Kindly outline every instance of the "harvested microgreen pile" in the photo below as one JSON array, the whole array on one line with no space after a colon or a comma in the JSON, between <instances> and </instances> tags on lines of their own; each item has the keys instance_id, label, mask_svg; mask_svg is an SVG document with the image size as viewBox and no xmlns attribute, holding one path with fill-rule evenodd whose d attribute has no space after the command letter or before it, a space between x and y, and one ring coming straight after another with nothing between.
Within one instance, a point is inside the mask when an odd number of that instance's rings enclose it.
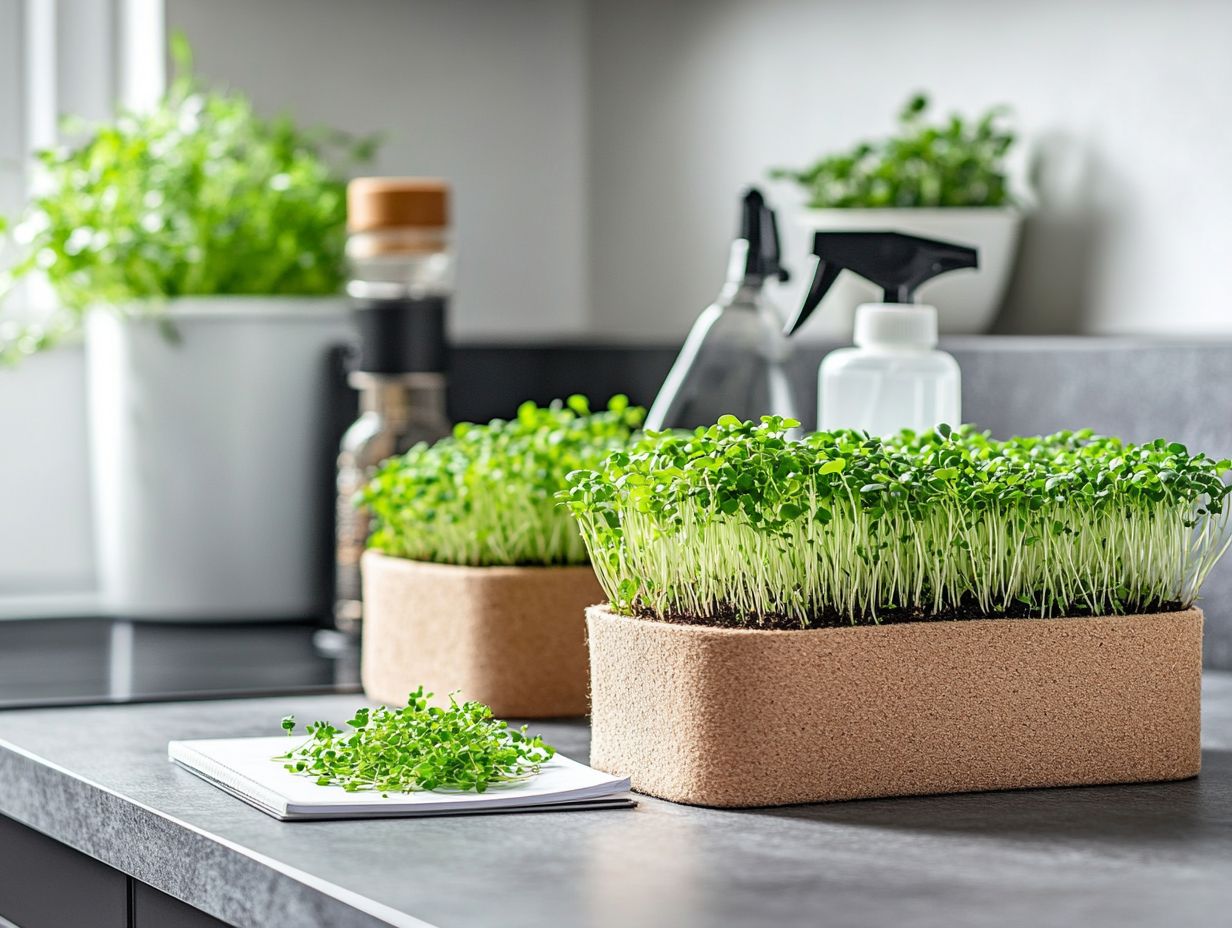
<instances>
[{"instance_id":1,"label":"harvested microgreen pile","mask_svg":"<svg viewBox=\"0 0 1232 928\"><path fill-rule=\"evenodd\" d=\"M773 418L741 423L729 415L711 428L684 433L650 435L630 450L613 452L600 467L573 473L564 498L580 525L597 574L616 609L625 613L727 624L814 625L876 621L887 612L925 617L959 612L993 615L1117 614L1193 604L1207 575L1229 544L1224 473L1232 466L1163 440L1137 446L1083 431L997 441L964 427L882 440L851 432L815 433L796 443L788 438L793 421Z\"/></svg>"},{"instance_id":2,"label":"harvested microgreen pile","mask_svg":"<svg viewBox=\"0 0 1232 928\"><path fill-rule=\"evenodd\" d=\"M384 793L406 793L428 790L455 790L484 792L492 785L531 778L556 752L539 737L528 735L526 728L510 729L506 722L495 720L486 704L470 701L459 704L451 696L449 708L428 707L430 695L421 687L409 695L405 708L360 708L343 731L324 721L307 725L308 741L275 760L285 760L286 770L315 780L318 785L337 785L349 792L372 790ZM282 728L293 735L295 726L294 716L283 718Z\"/></svg>"},{"instance_id":3,"label":"harvested microgreen pile","mask_svg":"<svg viewBox=\"0 0 1232 928\"><path fill-rule=\"evenodd\" d=\"M591 414L586 397L574 396L545 408L528 401L520 407L515 420L494 420L487 425L459 424L451 436L432 445L421 444L386 462L362 494L362 501L375 519L368 546L393 556L458 565L555 565L584 564L588 556L570 511L558 505L555 496L572 470L595 467L612 449L625 447L644 416L643 409L629 406L626 396L613 396L606 411Z\"/></svg>"}]
</instances>

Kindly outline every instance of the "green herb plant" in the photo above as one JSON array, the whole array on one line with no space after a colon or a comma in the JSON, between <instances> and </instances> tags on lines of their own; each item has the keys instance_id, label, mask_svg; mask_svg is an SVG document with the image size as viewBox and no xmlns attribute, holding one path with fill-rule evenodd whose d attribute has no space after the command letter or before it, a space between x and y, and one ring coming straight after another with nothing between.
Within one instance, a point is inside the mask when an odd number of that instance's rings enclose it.
<instances>
[{"instance_id":1,"label":"green herb plant","mask_svg":"<svg viewBox=\"0 0 1232 928\"><path fill-rule=\"evenodd\" d=\"M822 157L805 169L774 168L770 173L771 178L793 180L806 190L811 208L998 207L1012 204L1004 161L1016 138L1004 124L1007 109L996 106L970 122L956 113L943 123L931 124L925 121L929 103L927 95L917 93L900 110L898 134L883 139L861 142L849 150Z\"/></svg>"},{"instance_id":2,"label":"green herb plant","mask_svg":"<svg viewBox=\"0 0 1232 928\"><path fill-rule=\"evenodd\" d=\"M45 274L63 309L48 325L37 327L8 324L0 335L0 354L10 359L39 350L79 326L82 313L92 305L122 306L190 295L321 295L337 293L344 281L345 183L340 170L371 157L377 142L330 131L300 129L289 116L261 117L242 93L207 90L191 72L191 53L181 35L172 44L178 72L164 98L149 111L122 111L112 123L76 126L79 142L37 153L38 191L12 232L20 250L16 263L0 280L0 295L19 279L35 273Z\"/></svg>"},{"instance_id":3,"label":"green herb plant","mask_svg":"<svg viewBox=\"0 0 1232 928\"><path fill-rule=\"evenodd\" d=\"M555 496L572 470L597 466L610 450L626 446L645 413L619 394L610 400L607 410L592 414L587 399L578 395L546 407L524 402L513 420L494 420L486 425L458 424L453 435L432 445L421 444L385 463L359 498L375 519L368 547L399 557L459 565L565 565L586 563L586 551L570 511L558 505Z\"/></svg>"},{"instance_id":4,"label":"green herb plant","mask_svg":"<svg viewBox=\"0 0 1232 928\"><path fill-rule=\"evenodd\" d=\"M486 791L491 785L520 781L535 775L556 752L539 737L528 735L526 727L511 730L506 722L494 719L490 709L481 703L470 701L459 704L451 695L448 708L428 706L431 694L418 687L404 708L359 708L343 730L323 721L306 725L308 740L275 760L285 761L285 770L314 779L318 785L340 786L348 792L375 791L387 794L431 790ZM290 715L282 720L282 729L294 735L295 719Z\"/></svg>"},{"instance_id":5,"label":"green herb plant","mask_svg":"<svg viewBox=\"0 0 1232 928\"><path fill-rule=\"evenodd\" d=\"M796 443L788 439L792 420L765 417L759 424L726 417L715 426L690 433L655 433L593 468L573 473L562 496L579 522L594 568L612 603L622 613L756 624L775 621L803 626L874 621L891 609L922 617L941 614L1113 614L1189 605L1229 543L1226 472L1231 466L1162 439L1138 446L1084 431L997 441L964 426L882 440L854 432L815 433Z\"/></svg>"}]
</instances>

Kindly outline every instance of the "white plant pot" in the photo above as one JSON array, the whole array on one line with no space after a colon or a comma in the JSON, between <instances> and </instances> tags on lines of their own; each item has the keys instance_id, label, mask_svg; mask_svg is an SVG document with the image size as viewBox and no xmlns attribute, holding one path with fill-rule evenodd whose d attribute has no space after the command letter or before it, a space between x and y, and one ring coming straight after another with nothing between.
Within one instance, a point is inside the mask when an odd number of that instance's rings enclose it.
<instances>
[{"instance_id":1,"label":"white plant pot","mask_svg":"<svg viewBox=\"0 0 1232 928\"><path fill-rule=\"evenodd\" d=\"M326 443L321 403L326 394L328 348L352 337L344 299L231 297L171 300L159 313L179 334L169 342L158 318L95 311L86 320L86 348L96 551L103 604L108 613L137 618L260 619L309 616L321 610L323 585L318 562L328 522L322 518L321 457Z\"/></svg>"},{"instance_id":2,"label":"white plant pot","mask_svg":"<svg viewBox=\"0 0 1232 928\"><path fill-rule=\"evenodd\" d=\"M979 253L979 270L950 272L923 285L919 291L919 301L937 307L941 334L978 334L989 330L1001 305L1014 264L1023 214L1014 207L986 208L868 209L810 209L802 213L802 224L811 231L896 231L976 247ZM827 318L827 333L850 335L856 305L880 301L881 293L875 286L851 273L841 275L818 311Z\"/></svg>"}]
</instances>

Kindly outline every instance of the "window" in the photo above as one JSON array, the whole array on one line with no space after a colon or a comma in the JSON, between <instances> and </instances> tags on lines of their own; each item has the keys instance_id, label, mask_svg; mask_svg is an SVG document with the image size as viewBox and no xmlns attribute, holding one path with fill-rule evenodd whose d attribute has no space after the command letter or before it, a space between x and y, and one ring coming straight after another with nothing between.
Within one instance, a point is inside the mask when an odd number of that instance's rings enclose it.
<instances>
[{"instance_id":1,"label":"window","mask_svg":"<svg viewBox=\"0 0 1232 928\"><path fill-rule=\"evenodd\" d=\"M140 107L158 97L165 83L163 0L0 0L0 214L11 217L20 210L32 181L29 162L31 151L57 143L60 118L69 114L91 120L106 119L117 104ZM13 295L16 308L35 314L49 296L35 288Z\"/></svg>"},{"instance_id":2,"label":"window","mask_svg":"<svg viewBox=\"0 0 1232 928\"><path fill-rule=\"evenodd\" d=\"M15 369L0 370L0 479L0 616L90 611L88 596L94 584L85 426L85 398L81 352L67 349L31 358ZM89 119L107 118L117 101L137 108L160 96L164 82L163 0L0 0L0 214L11 216L23 206L30 185L29 154L33 149L55 143L60 115L71 113ZM51 306L47 289L28 285L5 301L4 318L36 319ZM0 268L12 256L0 252Z\"/></svg>"}]
</instances>

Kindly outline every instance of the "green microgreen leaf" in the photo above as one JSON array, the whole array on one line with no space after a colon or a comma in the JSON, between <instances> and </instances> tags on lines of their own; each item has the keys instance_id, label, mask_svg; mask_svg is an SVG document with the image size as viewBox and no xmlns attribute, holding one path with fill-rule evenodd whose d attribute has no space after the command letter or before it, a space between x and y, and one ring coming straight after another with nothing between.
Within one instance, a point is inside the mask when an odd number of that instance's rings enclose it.
<instances>
[{"instance_id":1,"label":"green microgreen leaf","mask_svg":"<svg viewBox=\"0 0 1232 928\"><path fill-rule=\"evenodd\" d=\"M528 735L526 727L511 730L505 722L494 719L488 706L472 701L459 703L451 696L448 708L430 707L431 694L418 687L403 708L360 708L348 723L353 731L345 734L324 721L307 726L308 741L278 758L289 772L313 779L318 785L338 786L350 792L377 791L385 794L435 790L486 791L491 785L524 780L536 774L556 752L539 737ZM282 727L290 733L294 727L293 716L282 719Z\"/></svg>"},{"instance_id":2,"label":"green microgreen leaf","mask_svg":"<svg viewBox=\"0 0 1232 928\"><path fill-rule=\"evenodd\" d=\"M514 420L494 420L486 425L460 424L453 435L432 445L422 444L384 463L357 500L372 513L374 527L368 546L394 556L445 563L471 565L561 565L586 563L589 556L571 513L555 499L571 472L593 468L610 453L625 448L645 413L622 396L612 397L606 411L591 414L587 398L576 396L541 408L532 402L522 404Z\"/></svg>"},{"instance_id":3,"label":"green microgreen leaf","mask_svg":"<svg viewBox=\"0 0 1232 928\"><path fill-rule=\"evenodd\" d=\"M560 495L578 521L599 580L618 609L628 614L758 622L768 616L808 624L836 614L852 621L876 621L879 610L894 608L926 615L962 610L991 614L1020 603L1038 615L1113 613L1193 603L1211 569L1230 545L1227 461L1189 454L1182 444L1160 440L1137 446L1083 431L997 441L966 426L880 439L854 432L820 432L793 442L782 419L748 423L726 416L715 425L686 433L654 433L610 455L596 466L573 471Z\"/></svg>"}]
</instances>

